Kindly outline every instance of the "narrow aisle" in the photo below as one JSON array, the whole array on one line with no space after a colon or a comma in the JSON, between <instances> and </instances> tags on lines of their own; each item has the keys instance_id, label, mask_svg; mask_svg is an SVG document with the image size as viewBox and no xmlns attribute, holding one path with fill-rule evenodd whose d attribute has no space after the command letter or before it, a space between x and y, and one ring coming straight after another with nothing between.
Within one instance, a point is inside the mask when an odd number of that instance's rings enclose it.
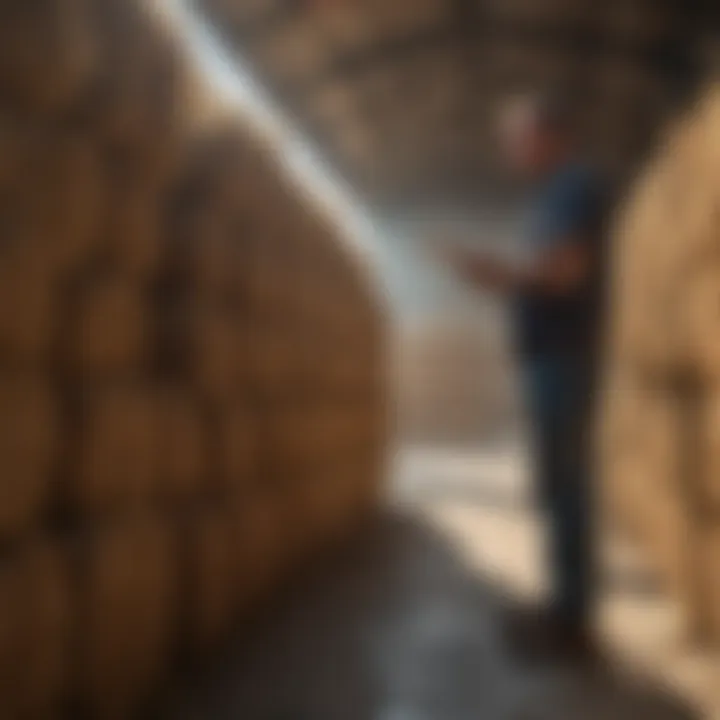
<instances>
[{"instance_id":1,"label":"narrow aisle","mask_svg":"<svg viewBox=\"0 0 720 720\"><path fill-rule=\"evenodd\" d=\"M527 601L545 592L542 554L543 528L533 505L528 485L527 459L518 440L492 447L456 449L411 448L404 453L398 465L397 498L419 510L455 543L476 573L502 587L512 596ZM599 625L605 645L623 664L663 685L673 688L698 710L698 717L716 720L720 717L720 657L693 649L684 641L680 606L663 592L656 575L641 553L603 528L601 550L603 573Z\"/></svg>"},{"instance_id":2,"label":"narrow aisle","mask_svg":"<svg viewBox=\"0 0 720 720\"><path fill-rule=\"evenodd\" d=\"M412 498L413 509L398 509L379 518L283 599L280 605L257 624L250 635L205 677L182 687L164 717L179 720L449 720L570 720L675 719L701 717L657 688L643 688L626 680L608 678L596 681L551 670L528 672L513 664L498 634L499 612L511 599L501 577L484 571L454 536L439 528L426 508L428 479L410 461L405 470L416 476L416 486L406 475L399 478L399 495ZM482 541L502 545L506 540L496 527ZM437 511L442 513L442 501L432 500ZM512 501L501 512L514 512ZM505 491L514 492L510 484L501 483ZM433 467L426 459L419 466Z\"/></svg>"}]
</instances>

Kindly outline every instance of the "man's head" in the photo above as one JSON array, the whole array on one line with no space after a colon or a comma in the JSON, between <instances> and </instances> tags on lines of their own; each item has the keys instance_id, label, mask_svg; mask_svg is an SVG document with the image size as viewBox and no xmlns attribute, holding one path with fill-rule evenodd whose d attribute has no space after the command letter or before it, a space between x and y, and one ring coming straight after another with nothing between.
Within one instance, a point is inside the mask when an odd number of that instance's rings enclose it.
<instances>
[{"instance_id":1,"label":"man's head","mask_svg":"<svg viewBox=\"0 0 720 720\"><path fill-rule=\"evenodd\" d=\"M570 105L563 99L553 96L543 96L527 95L514 99L502 108L500 119L500 130L503 149L507 159L513 170L525 176L537 177L549 173L566 158L574 139L574 124Z\"/></svg>"}]
</instances>

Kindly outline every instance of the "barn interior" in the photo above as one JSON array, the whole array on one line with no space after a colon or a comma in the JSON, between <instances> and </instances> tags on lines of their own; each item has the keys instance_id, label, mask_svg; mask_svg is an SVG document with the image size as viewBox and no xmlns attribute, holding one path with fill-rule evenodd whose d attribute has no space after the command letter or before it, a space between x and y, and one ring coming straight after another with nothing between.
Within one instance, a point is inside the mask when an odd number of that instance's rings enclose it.
<instances>
[{"instance_id":1,"label":"barn interior","mask_svg":"<svg viewBox=\"0 0 720 720\"><path fill-rule=\"evenodd\" d=\"M88 718L168 720L604 720L720 717L720 528L715 511L720 480L719 349L713 324L719 299L720 95L713 81L720 64L720 9L708 0L204 0L13 0L0 6L0 423L0 711L9 720ZM611 239L618 249L607 365L609 401L599 417L597 530L603 565L597 624L610 663L597 674L578 667L526 666L514 658L500 631L504 611L547 596L546 529L533 497L527 423L505 302L462 282L439 258L439 250L452 244L522 258L524 191L508 172L497 146L497 111L506 97L528 89L561 90L576 99L582 142L618 192Z\"/></svg>"}]
</instances>

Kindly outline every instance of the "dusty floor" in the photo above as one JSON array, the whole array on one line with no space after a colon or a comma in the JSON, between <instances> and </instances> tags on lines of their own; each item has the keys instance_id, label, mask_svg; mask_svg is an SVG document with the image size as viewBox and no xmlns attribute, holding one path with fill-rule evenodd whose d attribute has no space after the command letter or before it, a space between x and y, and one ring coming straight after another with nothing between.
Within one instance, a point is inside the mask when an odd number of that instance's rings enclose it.
<instances>
[{"instance_id":1,"label":"dusty floor","mask_svg":"<svg viewBox=\"0 0 720 720\"><path fill-rule=\"evenodd\" d=\"M260 623L247 641L204 677L186 685L165 715L172 720L423 720L576 720L715 718L710 708L720 675L711 661L686 656L675 635L675 610L656 590L641 564L619 557L610 575L603 628L622 661L614 673L595 678L551 668L529 670L513 663L498 631L499 611L514 599L542 591L540 564L540 527L527 502L521 458L502 449L480 453L407 451L400 457L390 510L376 521Z\"/></svg>"}]
</instances>

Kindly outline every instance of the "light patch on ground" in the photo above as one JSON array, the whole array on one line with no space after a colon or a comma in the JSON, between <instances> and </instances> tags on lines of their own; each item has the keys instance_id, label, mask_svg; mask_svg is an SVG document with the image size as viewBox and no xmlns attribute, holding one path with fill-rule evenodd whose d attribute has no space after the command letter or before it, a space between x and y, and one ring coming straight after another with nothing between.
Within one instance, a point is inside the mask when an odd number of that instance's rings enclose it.
<instances>
[{"instance_id":1,"label":"light patch on ground","mask_svg":"<svg viewBox=\"0 0 720 720\"><path fill-rule=\"evenodd\" d=\"M398 501L418 508L437 526L454 539L465 555L480 572L497 580L513 595L532 597L545 590L542 558L543 526L529 501L527 459L517 444L505 447L487 450L410 448L399 455L396 491ZM720 657L703 657L684 642L682 616L678 605L654 586L637 588L632 579L648 576L648 569L637 549L629 548L616 538L605 538L605 574L610 580L606 589L599 622L611 652L625 664L663 680L699 707L703 718L720 720Z\"/></svg>"}]
</instances>

